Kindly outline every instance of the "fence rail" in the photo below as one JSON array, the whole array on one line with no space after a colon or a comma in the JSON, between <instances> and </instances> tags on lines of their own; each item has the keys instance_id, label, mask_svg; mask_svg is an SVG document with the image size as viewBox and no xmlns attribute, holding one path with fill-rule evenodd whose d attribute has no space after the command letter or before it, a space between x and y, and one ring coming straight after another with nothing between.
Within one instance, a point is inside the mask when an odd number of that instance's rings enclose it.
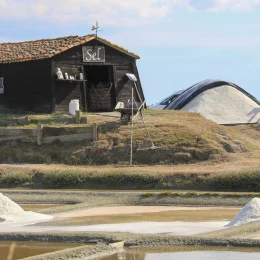
<instances>
[{"instance_id":1,"label":"fence rail","mask_svg":"<svg viewBox=\"0 0 260 260\"><path fill-rule=\"evenodd\" d=\"M0 128L0 141L18 140L22 142L29 143L36 143L39 145L51 143L57 140L62 141L60 142L81 141L86 140L95 141L97 140L98 132L97 124L93 124L92 126L84 127L57 127L43 126L42 124L38 124L36 129L18 128Z\"/></svg>"}]
</instances>

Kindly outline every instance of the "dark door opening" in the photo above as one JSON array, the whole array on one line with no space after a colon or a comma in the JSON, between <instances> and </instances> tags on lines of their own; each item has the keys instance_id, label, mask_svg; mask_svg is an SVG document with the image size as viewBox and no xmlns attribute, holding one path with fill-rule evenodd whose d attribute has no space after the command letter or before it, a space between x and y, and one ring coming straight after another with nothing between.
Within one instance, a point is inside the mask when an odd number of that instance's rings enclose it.
<instances>
[{"instance_id":1,"label":"dark door opening","mask_svg":"<svg viewBox=\"0 0 260 260\"><path fill-rule=\"evenodd\" d=\"M95 112L102 112L113 111L115 104L115 96L114 85L113 70L112 66L106 66L100 65L102 66L84 66L85 79L87 80L87 96L86 94L87 101L87 105L88 111Z\"/></svg>"}]
</instances>

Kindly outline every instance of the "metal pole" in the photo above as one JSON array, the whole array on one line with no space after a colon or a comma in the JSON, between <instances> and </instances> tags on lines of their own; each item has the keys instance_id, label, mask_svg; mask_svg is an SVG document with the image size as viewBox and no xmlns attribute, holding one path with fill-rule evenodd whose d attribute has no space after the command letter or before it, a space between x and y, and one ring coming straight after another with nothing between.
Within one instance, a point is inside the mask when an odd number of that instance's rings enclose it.
<instances>
[{"instance_id":1,"label":"metal pole","mask_svg":"<svg viewBox=\"0 0 260 260\"><path fill-rule=\"evenodd\" d=\"M148 135L152 145L152 147L154 147L154 143L153 142L149 131L144 120L144 118L143 114L142 109L140 111L141 119ZM136 83L134 82L135 87L139 96L140 99L140 96L137 89Z\"/></svg>"},{"instance_id":2,"label":"metal pole","mask_svg":"<svg viewBox=\"0 0 260 260\"><path fill-rule=\"evenodd\" d=\"M133 153L133 131L134 129L133 120L134 122L133 117L134 111L133 107L134 97L134 89L132 85L132 115L131 122L132 120L131 124L132 122L131 135L131 144L130 159L130 165L132 165Z\"/></svg>"}]
</instances>

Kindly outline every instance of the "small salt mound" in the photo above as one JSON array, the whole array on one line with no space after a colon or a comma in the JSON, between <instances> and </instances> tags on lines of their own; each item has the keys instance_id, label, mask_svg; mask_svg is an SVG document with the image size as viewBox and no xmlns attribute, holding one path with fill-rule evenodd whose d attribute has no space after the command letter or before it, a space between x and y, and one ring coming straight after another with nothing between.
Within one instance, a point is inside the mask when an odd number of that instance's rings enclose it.
<instances>
[{"instance_id":1,"label":"small salt mound","mask_svg":"<svg viewBox=\"0 0 260 260\"><path fill-rule=\"evenodd\" d=\"M249 203L245 205L237 215L226 227L238 226L243 225L250 222L255 221L260 221L260 198L253 198Z\"/></svg>"},{"instance_id":2,"label":"small salt mound","mask_svg":"<svg viewBox=\"0 0 260 260\"><path fill-rule=\"evenodd\" d=\"M7 197L0 193L0 215L10 214L14 215L21 214L23 211L23 209L17 204Z\"/></svg>"},{"instance_id":3,"label":"small salt mound","mask_svg":"<svg viewBox=\"0 0 260 260\"><path fill-rule=\"evenodd\" d=\"M52 219L52 216L50 216L43 214L36 213L28 211L24 211L20 206L7 197L0 193L0 220L6 222L18 223L25 222L31 222L35 223L38 222Z\"/></svg>"}]
</instances>

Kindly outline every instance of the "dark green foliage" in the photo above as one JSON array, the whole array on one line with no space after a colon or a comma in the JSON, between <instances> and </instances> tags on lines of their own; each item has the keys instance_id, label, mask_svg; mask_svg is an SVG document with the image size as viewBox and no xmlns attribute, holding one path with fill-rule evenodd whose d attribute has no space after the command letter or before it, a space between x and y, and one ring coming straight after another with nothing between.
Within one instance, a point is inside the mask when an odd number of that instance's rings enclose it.
<instances>
[{"instance_id":1,"label":"dark green foliage","mask_svg":"<svg viewBox=\"0 0 260 260\"><path fill-rule=\"evenodd\" d=\"M43 175L43 179L42 179L44 187L53 188L73 187L98 188L115 188L119 189L130 188L128 189L137 188L155 188L160 182L160 176L144 174L132 173L129 174L127 173L114 172L102 174L87 174L83 172L77 171L63 171L61 172L55 171Z\"/></svg>"},{"instance_id":2,"label":"dark green foliage","mask_svg":"<svg viewBox=\"0 0 260 260\"><path fill-rule=\"evenodd\" d=\"M102 173L92 172L85 172L82 168L78 170L61 169L50 171L43 171L43 172L19 170L7 172L0 174L0 187L21 187L26 186L34 188L78 188L101 189L164 189L169 191L163 192L158 195L163 196L198 196L198 192L178 193L174 192L174 189L181 189L215 191L233 191L260 192L260 170L246 170L232 173L210 174L165 174L155 173L151 174L147 173L135 172L127 168L124 171L114 170ZM206 192L203 196L222 196L222 194L212 192ZM238 194L234 193L229 196L238 196ZM251 196L251 194L243 194L246 196Z\"/></svg>"},{"instance_id":3,"label":"dark green foliage","mask_svg":"<svg viewBox=\"0 0 260 260\"><path fill-rule=\"evenodd\" d=\"M12 172L14 173L9 173L1 174L0 177L0 186L3 187L20 187L26 185L31 185L32 181L32 176L29 174L25 172Z\"/></svg>"},{"instance_id":4,"label":"dark green foliage","mask_svg":"<svg viewBox=\"0 0 260 260\"><path fill-rule=\"evenodd\" d=\"M245 170L243 171L225 174L220 174L210 175L209 178L205 179L205 183L209 188L211 190L223 190L227 191L230 190L235 191L233 190L242 191L260 191L260 170Z\"/></svg>"}]
</instances>

